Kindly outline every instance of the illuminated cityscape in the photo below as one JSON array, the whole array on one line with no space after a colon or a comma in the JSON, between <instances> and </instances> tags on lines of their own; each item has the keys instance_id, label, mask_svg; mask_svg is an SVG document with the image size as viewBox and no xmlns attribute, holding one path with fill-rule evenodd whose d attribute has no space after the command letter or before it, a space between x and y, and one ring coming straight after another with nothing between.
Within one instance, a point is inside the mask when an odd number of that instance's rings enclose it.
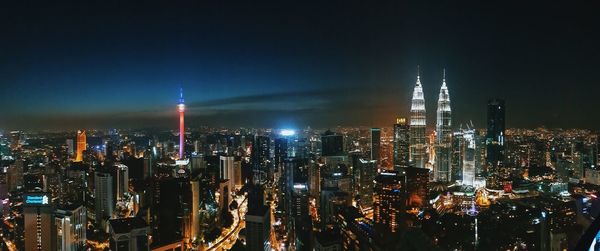
<instances>
[{"instance_id":1,"label":"illuminated cityscape","mask_svg":"<svg viewBox=\"0 0 600 251\"><path fill-rule=\"evenodd\" d=\"M0 170L1 250L226 251L261 251L514 250L597 250L600 246L600 125L597 75L600 53L595 9L582 3L504 3L493 8L479 3L267 3L81 3L73 4L53 3L25 4L8 2L0 15L7 30L0 55Z\"/></svg>"}]
</instances>

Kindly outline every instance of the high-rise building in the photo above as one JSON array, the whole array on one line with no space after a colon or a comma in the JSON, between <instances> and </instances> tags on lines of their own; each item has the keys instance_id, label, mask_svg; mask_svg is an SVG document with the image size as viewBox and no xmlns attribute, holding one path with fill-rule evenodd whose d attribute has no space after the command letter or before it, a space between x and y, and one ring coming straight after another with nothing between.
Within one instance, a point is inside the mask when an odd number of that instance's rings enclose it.
<instances>
[{"instance_id":1,"label":"high-rise building","mask_svg":"<svg viewBox=\"0 0 600 251\"><path fill-rule=\"evenodd\" d=\"M464 145L463 143L462 172L462 179L463 185L474 186L475 184L475 180L476 168L475 163L476 157L476 146L475 129L469 129L464 131L463 135Z\"/></svg>"},{"instance_id":2,"label":"high-rise building","mask_svg":"<svg viewBox=\"0 0 600 251\"><path fill-rule=\"evenodd\" d=\"M487 105L487 124L486 145L487 151L486 160L488 168L494 169L500 165L504 159L504 153L505 143L504 139L505 135L505 101L500 99L491 99Z\"/></svg>"},{"instance_id":3,"label":"high-rise building","mask_svg":"<svg viewBox=\"0 0 600 251\"><path fill-rule=\"evenodd\" d=\"M85 130L78 130L77 133L77 149L75 162L79 162L83 161L83 152L87 150L86 134Z\"/></svg>"},{"instance_id":4,"label":"high-rise building","mask_svg":"<svg viewBox=\"0 0 600 251\"><path fill-rule=\"evenodd\" d=\"M408 167L410 165L409 161L410 155L409 143L410 137L410 128L405 118L397 118L396 123L394 126L393 151L393 156L394 170L398 171L402 168Z\"/></svg>"},{"instance_id":5,"label":"high-rise building","mask_svg":"<svg viewBox=\"0 0 600 251\"><path fill-rule=\"evenodd\" d=\"M54 218L56 230L56 250L67 251L74 251L81 250L86 244L86 228L87 218L86 209L83 205L70 204L66 205L60 206L54 211Z\"/></svg>"},{"instance_id":6,"label":"high-rise building","mask_svg":"<svg viewBox=\"0 0 600 251\"><path fill-rule=\"evenodd\" d=\"M55 250L53 219L53 209L50 200L49 195L45 193L30 193L24 195L23 213L24 215L24 229L25 251L51 250Z\"/></svg>"},{"instance_id":7,"label":"high-rise building","mask_svg":"<svg viewBox=\"0 0 600 251\"><path fill-rule=\"evenodd\" d=\"M115 204L114 200L113 189L113 177L109 172L97 171L95 174L94 180L95 190L94 194L95 200L95 220L97 225L105 229L106 225L106 221L112 217L113 212Z\"/></svg>"},{"instance_id":8,"label":"high-rise building","mask_svg":"<svg viewBox=\"0 0 600 251\"><path fill-rule=\"evenodd\" d=\"M341 135L335 134L334 132L327 130L321 137L321 152L322 152L321 156L339 156L344 155L344 151L343 147L344 143L343 136Z\"/></svg>"},{"instance_id":9,"label":"high-rise building","mask_svg":"<svg viewBox=\"0 0 600 251\"><path fill-rule=\"evenodd\" d=\"M253 170L255 177L266 177L269 171L270 165L270 141L269 137L264 136L260 136L256 135L254 139L251 151L251 157L253 168Z\"/></svg>"},{"instance_id":10,"label":"high-rise building","mask_svg":"<svg viewBox=\"0 0 600 251\"><path fill-rule=\"evenodd\" d=\"M377 161L377 165L381 165L380 160L381 139L381 129L379 128L371 128L371 144L370 159L373 160Z\"/></svg>"},{"instance_id":11,"label":"high-rise building","mask_svg":"<svg viewBox=\"0 0 600 251\"><path fill-rule=\"evenodd\" d=\"M427 156L426 155L426 114L424 94L419 75L417 75L417 80L414 88L410 112L411 115L410 120L410 160L416 168L424 168L425 166Z\"/></svg>"},{"instance_id":12,"label":"high-rise building","mask_svg":"<svg viewBox=\"0 0 600 251\"><path fill-rule=\"evenodd\" d=\"M116 201L120 201L126 199L125 195L129 193L129 169L126 165L120 164L116 164L114 167L114 173L113 177L115 177L115 181Z\"/></svg>"},{"instance_id":13,"label":"high-rise building","mask_svg":"<svg viewBox=\"0 0 600 251\"><path fill-rule=\"evenodd\" d=\"M400 220L405 207L404 177L395 172L382 172L375 178L374 183L373 210L373 219L376 227L380 227L392 233L399 231Z\"/></svg>"},{"instance_id":14,"label":"high-rise building","mask_svg":"<svg viewBox=\"0 0 600 251\"><path fill-rule=\"evenodd\" d=\"M119 251L126 251L149 250L148 235L150 230L146 222L142 218L136 217L132 217L128 218L122 218L109 220L110 250Z\"/></svg>"},{"instance_id":15,"label":"high-rise building","mask_svg":"<svg viewBox=\"0 0 600 251\"><path fill-rule=\"evenodd\" d=\"M248 199L248 211L246 214L246 244L247 250L261 250L266 251L271 250L269 239L271 231L270 220L270 207L264 205L263 188L259 185L250 185L250 189Z\"/></svg>"},{"instance_id":16,"label":"high-rise building","mask_svg":"<svg viewBox=\"0 0 600 251\"><path fill-rule=\"evenodd\" d=\"M406 180L406 203L407 207L411 208L415 208L419 209L425 207L428 203L427 197L429 177L430 175L430 170L422 168L409 167L404 169Z\"/></svg>"},{"instance_id":17,"label":"high-rise building","mask_svg":"<svg viewBox=\"0 0 600 251\"><path fill-rule=\"evenodd\" d=\"M72 157L75 153L75 149L74 140L72 139L67 139L66 141L67 149L67 153L69 157Z\"/></svg>"},{"instance_id":18,"label":"high-rise building","mask_svg":"<svg viewBox=\"0 0 600 251\"><path fill-rule=\"evenodd\" d=\"M447 182L451 181L451 174L450 170L451 166L451 145L452 141L451 120L451 115L450 98L445 77L445 69L442 84L439 94L437 112L435 152L436 153L434 175L434 180L443 182Z\"/></svg>"},{"instance_id":19,"label":"high-rise building","mask_svg":"<svg viewBox=\"0 0 600 251\"><path fill-rule=\"evenodd\" d=\"M359 196L360 202L359 204L362 209L372 208L373 204L373 181L376 176L377 170L377 164L375 160L365 160L359 157L353 170L354 172L354 177L356 180L355 184L356 184L355 188L356 192Z\"/></svg>"},{"instance_id":20,"label":"high-rise building","mask_svg":"<svg viewBox=\"0 0 600 251\"><path fill-rule=\"evenodd\" d=\"M185 105L183 95L183 88L180 88L180 97L177 108L178 108L179 118L179 159L183 159L185 158L184 154L185 142L185 128L184 121Z\"/></svg>"},{"instance_id":21,"label":"high-rise building","mask_svg":"<svg viewBox=\"0 0 600 251\"><path fill-rule=\"evenodd\" d=\"M234 177L235 170L233 169L235 168L234 163L235 158L232 156L220 156L219 163L219 175L220 179L225 180L227 180L228 186L228 187L232 192L235 186Z\"/></svg>"},{"instance_id":22,"label":"high-rise building","mask_svg":"<svg viewBox=\"0 0 600 251\"><path fill-rule=\"evenodd\" d=\"M192 243L196 240L201 237L200 228L200 201L200 182L197 178L190 181L190 185L192 197L191 212L191 234L190 234Z\"/></svg>"}]
</instances>

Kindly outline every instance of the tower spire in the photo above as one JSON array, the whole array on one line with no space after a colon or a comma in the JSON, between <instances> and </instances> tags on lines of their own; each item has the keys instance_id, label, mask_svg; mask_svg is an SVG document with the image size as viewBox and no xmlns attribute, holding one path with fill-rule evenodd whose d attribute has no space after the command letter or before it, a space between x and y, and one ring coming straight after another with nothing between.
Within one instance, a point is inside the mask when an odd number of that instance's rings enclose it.
<instances>
[{"instance_id":1,"label":"tower spire","mask_svg":"<svg viewBox=\"0 0 600 251\"><path fill-rule=\"evenodd\" d=\"M180 104L184 103L183 91L183 87L181 85L180 87L180 97L179 102Z\"/></svg>"},{"instance_id":2,"label":"tower spire","mask_svg":"<svg viewBox=\"0 0 600 251\"><path fill-rule=\"evenodd\" d=\"M446 86L446 71L444 67L443 70L443 84L441 85Z\"/></svg>"}]
</instances>

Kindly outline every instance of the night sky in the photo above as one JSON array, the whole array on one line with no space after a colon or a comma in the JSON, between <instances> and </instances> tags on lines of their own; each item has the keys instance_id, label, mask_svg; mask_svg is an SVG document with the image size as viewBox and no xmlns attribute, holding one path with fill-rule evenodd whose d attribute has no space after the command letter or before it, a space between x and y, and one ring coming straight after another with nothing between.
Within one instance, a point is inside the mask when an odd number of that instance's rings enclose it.
<instances>
[{"instance_id":1,"label":"night sky","mask_svg":"<svg viewBox=\"0 0 600 251\"><path fill-rule=\"evenodd\" d=\"M600 17L596 1L567 2L503 1L501 5L472 2L425 3L330 1L310 4L303 1L283 1L235 4L224 0L210 3L165 1L161 4L90 1L62 4L51 1L3 1L0 5L0 129L47 129L150 127L177 128L176 108L179 86L183 86L188 107L187 120L189 126L331 127L341 125L390 126L397 116L407 116L418 64L426 96L429 126L434 126L436 103L444 66L446 70L455 126L472 120L477 127L485 127L486 103L490 97L506 98L508 127L565 127L600 128L600 27Z\"/></svg>"}]
</instances>

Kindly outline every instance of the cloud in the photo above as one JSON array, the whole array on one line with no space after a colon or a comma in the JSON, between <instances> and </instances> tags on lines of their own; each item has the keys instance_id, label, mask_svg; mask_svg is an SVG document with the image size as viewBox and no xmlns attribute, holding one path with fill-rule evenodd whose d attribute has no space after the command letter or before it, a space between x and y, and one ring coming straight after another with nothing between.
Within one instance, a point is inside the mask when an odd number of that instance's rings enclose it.
<instances>
[{"instance_id":1,"label":"cloud","mask_svg":"<svg viewBox=\"0 0 600 251\"><path fill-rule=\"evenodd\" d=\"M241 126L254 127L301 126L325 127L341 125L364 125L391 124L401 107L401 102L397 102L399 95L392 90L379 88L353 88L326 88L314 90L239 96L205 101L188 102L186 113L186 124L192 127L201 125L235 127ZM172 106L162 109L125 112L109 112L102 113L27 115L16 117L0 119L0 126L12 129L61 129L94 128L175 128L177 123L177 114Z\"/></svg>"}]
</instances>

